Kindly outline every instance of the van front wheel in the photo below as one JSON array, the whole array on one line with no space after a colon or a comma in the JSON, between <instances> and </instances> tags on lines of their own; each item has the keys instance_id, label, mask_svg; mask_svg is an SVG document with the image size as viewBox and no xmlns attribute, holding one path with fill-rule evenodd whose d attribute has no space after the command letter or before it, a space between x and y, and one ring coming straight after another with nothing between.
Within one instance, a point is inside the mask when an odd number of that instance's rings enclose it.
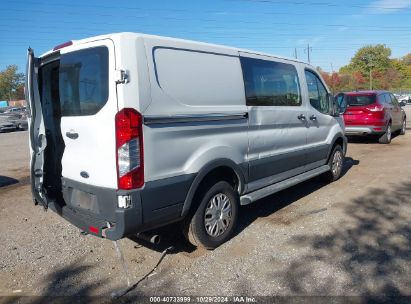
<instances>
[{"instance_id":1,"label":"van front wheel","mask_svg":"<svg viewBox=\"0 0 411 304\"><path fill-rule=\"evenodd\" d=\"M239 204L239 200L238 195L230 184L224 181L220 181L201 193L204 193L197 198L201 201L196 210L189 215L183 223L183 227L184 233L188 240L194 245L204 247L208 249L213 249L219 246L231 238L237 223Z\"/></svg>"},{"instance_id":2,"label":"van front wheel","mask_svg":"<svg viewBox=\"0 0 411 304\"><path fill-rule=\"evenodd\" d=\"M333 182L339 179L342 173L343 166L344 162L344 156L343 151L340 145L336 145L334 148L329 160L328 164L330 168L330 171L326 172L324 176L327 182Z\"/></svg>"}]
</instances>

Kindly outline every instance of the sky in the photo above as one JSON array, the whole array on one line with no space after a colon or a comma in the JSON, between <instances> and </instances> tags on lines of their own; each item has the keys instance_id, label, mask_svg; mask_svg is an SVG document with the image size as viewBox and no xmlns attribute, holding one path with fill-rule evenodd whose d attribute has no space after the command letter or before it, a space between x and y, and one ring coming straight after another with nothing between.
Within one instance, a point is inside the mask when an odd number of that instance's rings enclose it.
<instances>
[{"instance_id":1,"label":"sky","mask_svg":"<svg viewBox=\"0 0 411 304\"><path fill-rule=\"evenodd\" d=\"M37 55L43 53L61 43L70 40L76 40L102 34L121 32L136 32L181 38L231 46L284 56L308 61L308 44L310 48L310 63L328 72L335 71L347 64L361 46L373 44L384 44L391 49L393 58L401 57L411 52L411 0L367 0L363 1L299 0L284 1L278 0L210 0L168 1L152 0L148 1L60 0L1 0L0 36L0 71L15 63L23 73L25 69L27 47L32 47Z\"/></svg>"}]
</instances>

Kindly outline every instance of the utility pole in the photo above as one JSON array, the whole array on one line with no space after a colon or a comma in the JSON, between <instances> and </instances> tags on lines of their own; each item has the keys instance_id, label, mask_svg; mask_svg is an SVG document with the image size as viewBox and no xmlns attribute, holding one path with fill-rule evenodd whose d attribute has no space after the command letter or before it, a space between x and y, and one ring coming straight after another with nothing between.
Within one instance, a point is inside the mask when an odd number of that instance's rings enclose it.
<instances>
[{"instance_id":1,"label":"utility pole","mask_svg":"<svg viewBox=\"0 0 411 304\"><path fill-rule=\"evenodd\" d=\"M308 63L310 63L310 51L312 51L312 49L309 45L308 43L307 46L306 50L307 50Z\"/></svg>"},{"instance_id":2,"label":"utility pole","mask_svg":"<svg viewBox=\"0 0 411 304\"><path fill-rule=\"evenodd\" d=\"M369 80L370 90L374 89L373 88L373 84L372 73L373 64L371 58L367 57L365 57L365 56L360 59L362 60L366 63L368 68L369 68Z\"/></svg>"},{"instance_id":3,"label":"utility pole","mask_svg":"<svg viewBox=\"0 0 411 304\"><path fill-rule=\"evenodd\" d=\"M370 89L371 91L373 87L372 80L373 82L372 77L372 65L370 65Z\"/></svg>"},{"instance_id":4,"label":"utility pole","mask_svg":"<svg viewBox=\"0 0 411 304\"><path fill-rule=\"evenodd\" d=\"M295 59L298 59L297 50L297 48L295 48L294 53Z\"/></svg>"}]
</instances>

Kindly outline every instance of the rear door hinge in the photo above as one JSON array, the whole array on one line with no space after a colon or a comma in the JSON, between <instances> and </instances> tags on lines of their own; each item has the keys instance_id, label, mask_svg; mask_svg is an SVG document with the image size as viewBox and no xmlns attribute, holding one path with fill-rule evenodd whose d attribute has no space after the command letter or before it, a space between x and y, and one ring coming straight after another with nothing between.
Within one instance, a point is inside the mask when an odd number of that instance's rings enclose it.
<instances>
[{"instance_id":1,"label":"rear door hinge","mask_svg":"<svg viewBox=\"0 0 411 304\"><path fill-rule=\"evenodd\" d=\"M115 73L116 75L115 80L117 84L121 84L128 83L129 81L129 76L127 71L125 70L119 69L121 70L116 70Z\"/></svg>"}]
</instances>

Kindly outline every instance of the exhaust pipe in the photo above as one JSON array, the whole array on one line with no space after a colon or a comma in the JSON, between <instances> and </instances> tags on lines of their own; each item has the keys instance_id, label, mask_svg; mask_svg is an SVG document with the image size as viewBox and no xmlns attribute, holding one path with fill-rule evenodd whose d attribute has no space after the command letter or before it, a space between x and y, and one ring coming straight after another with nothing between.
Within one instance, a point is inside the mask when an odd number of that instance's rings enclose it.
<instances>
[{"instance_id":1,"label":"exhaust pipe","mask_svg":"<svg viewBox=\"0 0 411 304\"><path fill-rule=\"evenodd\" d=\"M135 236L140 239L145 241L156 245L160 243L160 239L161 240L159 235L153 235L145 233L139 233Z\"/></svg>"}]
</instances>

